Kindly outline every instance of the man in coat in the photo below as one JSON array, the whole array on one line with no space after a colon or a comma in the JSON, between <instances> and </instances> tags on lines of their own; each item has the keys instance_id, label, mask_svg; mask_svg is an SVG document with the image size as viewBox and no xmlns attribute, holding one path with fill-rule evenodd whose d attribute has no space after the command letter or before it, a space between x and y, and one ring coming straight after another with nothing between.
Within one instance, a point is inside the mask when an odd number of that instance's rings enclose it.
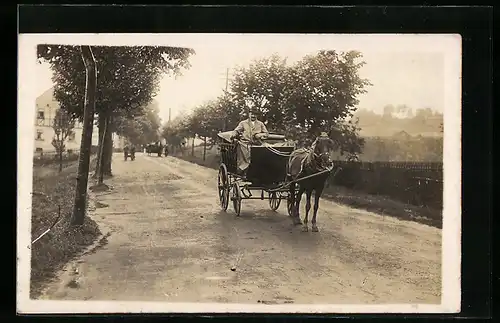
<instances>
[{"instance_id":1,"label":"man in coat","mask_svg":"<svg viewBox=\"0 0 500 323\"><path fill-rule=\"evenodd\" d=\"M238 169L240 173L244 174L249 166L250 160L250 145L258 140L258 138L254 138L256 134L264 134L264 138L268 135L268 131L264 123L257 119L258 111L254 110L250 110L248 119L241 121L235 129L232 138L237 138L240 140L239 144L237 148L237 159Z\"/></svg>"}]
</instances>

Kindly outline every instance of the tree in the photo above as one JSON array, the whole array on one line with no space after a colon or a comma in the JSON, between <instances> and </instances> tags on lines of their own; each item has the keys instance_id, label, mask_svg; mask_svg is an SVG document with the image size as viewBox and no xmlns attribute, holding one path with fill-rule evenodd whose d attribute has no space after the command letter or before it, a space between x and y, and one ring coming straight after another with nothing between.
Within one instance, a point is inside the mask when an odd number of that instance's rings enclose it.
<instances>
[{"instance_id":1,"label":"tree","mask_svg":"<svg viewBox=\"0 0 500 323\"><path fill-rule=\"evenodd\" d=\"M287 123L285 106L289 100L289 95L292 89L289 79L290 70L286 64L286 59L280 58L277 54L270 57L256 60L247 68L240 68L236 69L234 79L231 84L230 88L232 95L233 108L228 115L235 127L238 121L248 108L254 108L262 112L265 120L272 130L282 133L286 129L285 124Z\"/></svg>"},{"instance_id":2,"label":"tree","mask_svg":"<svg viewBox=\"0 0 500 323\"><path fill-rule=\"evenodd\" d=\"M287 65L286 60L274 55L267 59L257 60L246 69L239 69L231 86L231 97L239 112L244 111L246 107L255 107L261 111L271 130L284 132L302 142L316 136L322 131L337 133L334 129L341 129L341 131L351 131L351 135L357 135L358 128L348 126L347 120L352 117L358 103L358 96L366 92L365 88L372 84L367 80L360 78L358 71L364 62L359 62L361 54L355 51L340 53L333 51L320 51L315 54L306 56L292 66ZM362 141L352 141L356 145ZM354 148L350 151L356 151L360 149ZM343 139L338 137L339 144Z\"/></svg>"},{"instance_id":3,"label":"tree","mask_svg":"<svg viewBox=\"0 0 500 323\"><path fill-rule=\"evenodd\" d=\"M56 150L59 158L59 172L63 171L62 170L63 160L63 154L65 150L65 143L67 139L70 135L74 135L75 119L68 113L65 110L59 109L56 112L53 123L54 136L52 140L52 144Z\"/></svg>"},{"instance_id":4,"label":"tree","mask_svg":"<svg viewBox=\"0 0 500 323\"><path fill-rule=\"evenodd\" d=\"M173 148L173 152L174 154L177 147L183 154L183 147L187 138L190 136L195 136L189 131L190 125L189 126L190 120L188 115L180 115L164 125L162 131L162 137L165 138L167 144Z\"/></svg>"},{"instance_id":5,"label":"tree","mask_svg":"<svg viewBox=\"0 0 500 323\"><path fill-rule=\"evenodd\" d=\"M159 110L157 102L153 102L153 103L144 108L142 114L134 118L130 118L124 115L115 117L115 123L114 121L115 130L117 134L126 138L134 145L144 145L158 140L158 133L161 126L161 120L159 116Z\"/></svg>"},{"instance_id":6,"label":"tree","mask_svg":"<svg viewBox=\"0 0 500 323\"><path fill-rule=\"evenodd\" d=\"M289 116L293 116L295 120L295 126L299 126L301 131L306 133L308 137L316 137L321 130L328 132L337 127L353 116L359 102L358 96L366 92L365 88L371 84L368 80L360 78L358 71L365 63L359 60L362 56L360 52L352 51L341 53L334 51L320 51L315 55L307 55L292 68L291 79L293 87L291 91L292 101L288 106L290 110ZM348 129L343 127L339 129Z\"/></svg>"},{"instance_id":7,"label":"tree","mask_svg":"<svg viewBox=\"0 0 500 323\"><path fill-rule=\"evenodd\" d=\"M93 49L99 74L96 97L96 111L98 115L99 141L103 148L103 171L111 176L112 132L117 131L112 121L124 115L131 118L138 116L142 111L141 107L147 106L158 92L160 79L166 74L179 74L182 68L189 68L188 57L195 52L191 49L159 46L95 46ZM64 109L81 119L83 118L83 101L85 85L84 73L85 69L76 46L56 45L38 45L38 57L48 61L53 71L54 95ZM110 130L105 132L104 128Z\"/></svg>"},{"instance_id":8,"label":"tree","mask_svg":"<svg viewBox=\"0 0 500 323\"><path fill-rule=\"evenodd\" d=\"M358 155L361 154L365 143L365 139L359 136L359 132L360 128L358 119L349 119L347 122L337 123L336 127L332 128L329 133L329 135L334 141L341 156L345 156L347 160L356 160Z\"/></svg>"},{"instance_id":9,"label":"tree","mask_svg":"<svg viewBox=\"0 0 500 323\"><path fill-rule=\"evenodd\" d=\"M86 73L86 79L83 121L82 137L80 149L78 173L72 221L72 225L82 225L84 221L87 199L87 190L90 160L90 156L92 140L93 122L96 98L97 73L96 62L90 46L80 46L82 60L84 61Z\"/></svg>"},{"instance_id":10,"label":"tree","mask_svg":"<svg viewBox=\"0 0 500 323\"><path fill-rule=\"evenodd\" d=\"M360 78L358 70L365 63L359 61L361 54L355 51L340 53L333 51L320 51L316 54L306 56L298 62L291 66L283 59L276 55L266 58L255 60L249 67L236 69L234 80L231 82L230 89L214 101L201 105L193 111L185 124L185 131L202 139L209 144L215 139L219 131L233 129L242 118L248 108L256 108L262 112L264 121L270 131L281 132L301 142L315 138L322 131L329 132L341 151L351 156L360 153L364 141L359 136L359 123L352 118L359 102L358 96L366 92L365 88L372 84L367 80Z\"/></svg>"},{"instance_id":11,"label":"tree","mask_svg":"<svg viewBox=\"0 0 500 323\"><path fill-rule=\"evenodd\" d=\"M203 160L205 160L207 146L211 146L208 149L212 148L219 132L224 128L227 116L224 112L224 107L219 101L209 101L201 105L194 110L188 120L188 128L191 133L199 138L203 141L204 150L203 155Z\"/></svg>"}]
</instances>

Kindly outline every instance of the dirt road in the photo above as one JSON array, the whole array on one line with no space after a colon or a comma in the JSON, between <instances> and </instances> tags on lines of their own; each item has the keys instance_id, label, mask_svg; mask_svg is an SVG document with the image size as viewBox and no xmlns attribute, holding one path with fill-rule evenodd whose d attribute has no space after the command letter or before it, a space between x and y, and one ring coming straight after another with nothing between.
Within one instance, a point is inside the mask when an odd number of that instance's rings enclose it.
<instances>
[{"instance_id":1,"label":"dirt road","mask_svg":"<svg viewBox=\"0 0 500 323\"><path fill-rule=\"evenodd\" d=\"M242 201L242 215L236 218L230 206L227 213L221 212L217 199L216 172L172 157L162 158L138 154L136 161L124 161L118 153L114 158L113 165L115 177L106 182L113 187L112 193L97 197L101 204L91 216L100 224L102 230L110 233L106 244L71 264L45 292L42 299L119 300L184 302L293 303L385 304L390 303L439 303L441 294L441 230L411 222L404 222L392 218L342 206L322 199L318 216L319 233L301 232L300 227L294 227L286 213L286 203L282 203L277 213L270 210L267 201L255 200Z\"/></svg>"}]
</instances>

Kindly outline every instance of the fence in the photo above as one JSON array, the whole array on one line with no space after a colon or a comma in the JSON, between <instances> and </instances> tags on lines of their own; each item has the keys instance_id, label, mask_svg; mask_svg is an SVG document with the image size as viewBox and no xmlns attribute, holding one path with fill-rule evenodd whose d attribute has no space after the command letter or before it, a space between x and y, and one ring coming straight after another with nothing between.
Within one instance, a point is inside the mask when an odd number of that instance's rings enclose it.
<instances>
[{"instance_id":1,"label":"fence","mask_svg":"<svg viewBox=\"0 0 500 323\"><path fill-rule=\"evenodd\" d=\"M357 162L337 161L336 164L342 167L342 170L337 174L335 178L331 178L331 184L342 186L355 190L362 191L369 194L375 194L384 195L399 201L410 204L420 206L426 206L441 209L443 205L443 164L438 162Z\"/></svg>"},{"instance_id":2,"label":"fence","mask_svg":"<svg viewBox=\"0 0 500 323\"><path fill-rule=\"evenodd\" d=\"M55 151L35 151L33 158L33 164L38 166L39 165L44 165L51 164L59 162L59 154ZM79 156L79 150L73 150L69 149L63 152L63 162L73 161L78 160ZM92 145L91 150L92 155L97 152L97 147Z\"/></svg>"}]
</instances>

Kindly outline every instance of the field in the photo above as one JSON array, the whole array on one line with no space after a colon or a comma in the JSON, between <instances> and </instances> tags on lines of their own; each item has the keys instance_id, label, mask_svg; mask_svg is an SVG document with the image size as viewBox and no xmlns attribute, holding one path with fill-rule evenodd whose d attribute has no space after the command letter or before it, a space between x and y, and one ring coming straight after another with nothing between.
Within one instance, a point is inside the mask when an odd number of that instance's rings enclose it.
<instances>
[{"instance_id":1,"label":"field","mask_svg":"<svg viewBox=\"0 0 500 323\"><path fill-rule=\"evenodd\" d=\"M93 243L100 233L96 224L91 218L86 218L84 226L77 228L72 228L68 226L74 199L76 174L78 165L76 160L79 154L74 154L76 158L65 158L63 172L58 171L58 162L48 159L35 165L33 171L33 189L31 230L32 242L36 239L57 221L52 230L37 241L31 247L31 279L30 298L36 297L41 291L42 286L54 277L55 272L60 269L71 259L88 246Z\"/></svg>"},{"instance_id":2,"label":"field","mask_svg":"<svg viewBox=\"0 0 500 323\"><path fill-rule=\"evenodd\" d=\"M442 224L442 163L378 162L353 162L337 161L342 169L337 175L328 182L323 196L336 202L347 205L389 215L399 218L412 220L441 228ZM176 157L207 167L218 169L220 163L215 145L211 150L206 150L206 161L202 161L203 147L195 147L195 154L191 157L191 148L185 150L184 156L176 153Z\"/></svg>"}]
</instances>

